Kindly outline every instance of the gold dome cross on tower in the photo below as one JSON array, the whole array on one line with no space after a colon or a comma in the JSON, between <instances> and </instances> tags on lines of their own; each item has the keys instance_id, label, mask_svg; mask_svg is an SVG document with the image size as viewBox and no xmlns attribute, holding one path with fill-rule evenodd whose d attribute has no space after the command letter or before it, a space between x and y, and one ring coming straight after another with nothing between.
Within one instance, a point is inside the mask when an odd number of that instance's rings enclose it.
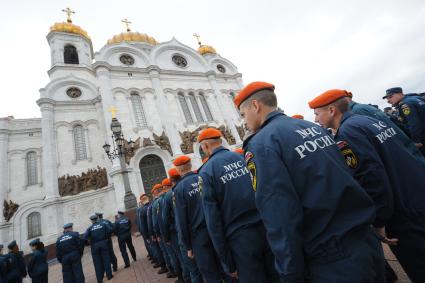
<instances>
[{"instance_id":1,"label":"gold dome cross on tower","mask_svg":"<svg viewBox=\"0 0 425 283\"><path fill-rule=\"evenodd\" d=\"M130 24L133 22L131 22L126 18L121 21L126 25L126 29L128 33L129 32L131 31L130 26Z\"/></svg>"},{"instance_id":2,"label":"gold dome cross on tower","mask_svg":"<svg viewBox=\"0 0 425 283\"><path fill-rule=\"evenodd\" d=\"M76 11L72 11L68 6L66 9L62 9L62 12L65 12L67 15L67 21L68 23L72 23L71 15L76 13L74 12Z\"/></svg>"},{"instance_id":3,"label":"gold dome cross on tower","mask_svg":"<svg viewBox=\"0 0 425 283\"><path fill-rule=\"evenodd\" d=\"M193 34L193 35L197 40L200 47L202 45L200 39L200 35L199 35L196 33Z\"/></svg>"}]
</instances>

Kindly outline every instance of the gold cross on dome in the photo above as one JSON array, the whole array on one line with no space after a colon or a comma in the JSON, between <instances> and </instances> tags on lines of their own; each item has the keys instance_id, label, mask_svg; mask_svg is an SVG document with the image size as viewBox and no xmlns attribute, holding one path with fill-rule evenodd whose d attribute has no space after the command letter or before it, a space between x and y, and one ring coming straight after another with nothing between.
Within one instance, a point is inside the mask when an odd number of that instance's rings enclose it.
<instances>
[{"instance_id":1,"label":"gold cross on dome","mask_svg":"<svg viewBox=\"0 0 425 283\"><path fill-rule=\"evenodd\" d=\"M65 12L67 15L67 21L68 23L72 23L71 15L76 13L74 12L76 11L72 11L68 6L66 9L62 9L62 12Z\"/></svg>"},{"instance_id":2,"label":"gold cross on dome","mask_svg":"<svg viewBox=\"0 0 425 283\"><path fill-rule=\"evenodd\" d=\"M129 32L131 31L130 26L130 24L133 22L131 22L126 18L121 21L122 22L126 25L126 29L128 33Z\"/></svg>"},{"instance_id":3,"label":"gold cross on dome","mask_svg":"<svg viewBox=\"0 0 425 283\"><path fill-rule=\"evenodd\" d=\"M111 114L112 118L116 118L116 114L118 111L118 110L115 106L111 106L110 108L109 106L108 112L112 113Z\"/></svg>"},{"instance_id":4,"label":"gold cross on dome","mask_svg":"<svg viewBox=\"0 0 425 283\"><path fill-rule=\"evenodd\" d=\"M197 39L199 46L201 46L200 35L199 35L196 33L194 33L193 36Z\"/></svg>"}]
</instances>

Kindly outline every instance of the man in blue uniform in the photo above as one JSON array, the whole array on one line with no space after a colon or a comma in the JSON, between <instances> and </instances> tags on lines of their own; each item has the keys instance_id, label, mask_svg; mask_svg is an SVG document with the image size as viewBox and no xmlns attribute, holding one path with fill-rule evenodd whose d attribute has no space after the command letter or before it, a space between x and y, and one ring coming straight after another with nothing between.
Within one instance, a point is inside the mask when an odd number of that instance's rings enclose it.
<instances>
[{"instance_id":1,"label":"man in blue uniform","mask_svg":"<svg viewBox=\"0 0 425 283\"><path fill-rule=\"evenodd\" d=\"M89 217L93 224L88 228L83 238L87 241L89 240L91 245L91 252L96 275L97 281L99 283L103 282L104 273L106 272L107 279L109 280L113 278L110 261L109 254L108 246L107 242L112 232L108 226L104 223L99 222L97 215L93 215Z\"/></svg>"},{"instance_id":2,"label":"man in blue uniform","mask_svg":"<svg viewBox=\"0 0 425 283\"><path fill-rule=\"evenodd\" d=\"M168 172L173 188L165 194L164 199L164 206L163 215L164 221L165 231L164 237L165 241L169 241L178 256L181 263L182 268L183 278L185 282L198 283L203 282L202 277L197 266L195 261L187 256L187 252L184 247L181 241L181 234L180 229L177 223L175 209L175 191L176 185L180 180L181 178L176 168L171 168Z\"/></svg>"},{"instance_id":3,"label":"man in blue uniform","mask_svg":"<svg viewBox=\"0 0 425 283\"><path fill-rule=\"evenodd\" d=\"M148 233L147 217L146 215L148 206L150 202L149 197L148 195L144 194L142 194L139 199L140 199L139 207L138 207L136 212L137 214L137 223L139 231L143 238L146 249L148 252L148 259L153 260L152 250Z\"/></svg>"},{"instance_id":4,"label":"man in blue uniform","mask_svg":"<svg viewBox=\"0 0 425 283\"><path fill-rule=\"evenodd\" d=\"M425 154L425 100L421 97L415 94L404 95L401 87L397 87L386 90L386 95L382 98L385 99L393 106L398 110L400 119L405 125L410 134L410 136L422 153Z\"/></svg>"},{"instance_id":5,"label":"man in blue uniform","mask_svg":"<svg viewBox=\"0 0 425 283\"><path fill-rule=\"evenodd\" d=\"M65 283L85 283L85 278L83 272L81 261L81 258L83 254L84 246L83 242L80 238L79 232L73 232L73 223L68 223L63 226L64 230L63 235L57 238L56 245L56 256L58 260L62 265L63 281Z\"/></svg>"},{"instance_id":6,"label":"man in blue uniform","mask_svg":"<svg viewBox=\"0 0 425 283\"><path fill-rule=\"evenodd\" d=\"M27 275L26 265L25 261L23 257L23 252L19 250L19 248L15 240L13 240L8 246L9 253L7 255L7 281L5 282L12 283L21 283L23 278L25 278Z\"/></svg>"},{"instance_id":7,"label":"man in blue uniform","mask_svg":"<svg viewBox=\"0 0 425 283\"><path fill-rule=\"evenodd\" d=\"M255 193L253 189L249 171L242 155L228 150L222 146L221 132L213 128L208 128L199 133L198 140L202 149L209 157L208 162L203 165L199 172L199 188L202 194L204 213L208 231L218 256L232 278L238 278L242 282L251 282L255 283L268 282L279 282L279 277L273 266L274 258L267 241L265 229L255 204Z\"/></svg>"},{"instance_id":8,"label":"man in blue uniform","mask_svg":"<svg viewBox=\"0 0 425 283\"><path fill-rule=\"evenodd\" d=\"M246 162L252 176L253 189L256 193L256 204L267 231L268 240L276 259L276 268L284 282L360 282L384 282L384 262L380 243L369 228L374 218L374 206L367 194L352 177L336 144L323 128L307 121L290 118L277 110L277 101L273 85L265 82L254 82L243 88L234 100L248 128L253 134L244 144Z\"/></svg>"},{"instance_id":9,"label":"man in blue uniform","mask_svg":"<svg viewBox=\"0 0 425 283\"><path fill-rule=\"evenodd\" d=\"M150 214L152 226L152 230L153 240L157 244L158 250L158 254L160 255L160 259L162 259L162 263L161 268L158 272L158 274L162 274L171 271L171 265L168 254L166 251L163 241L161 241L159 223L158 224L159 204L159 198L161 194L162 188L162 184L156 184L154 187L154 191L153 193L154 199L151 206Z\"/></svg>"},{"instance_id":10,"label":"man in blue uniform","mask_svg":"<svg viewBox=\"0 0 425 283\"><path fill-rule=\"evenodd\" d=\"M311 108L315 109L316 121L323 126L337 130L335 138L354 176L375 202L376 212L376 218L373 224L377 233L382 240L390 245L392 250L410 278L414 282L425 282L425 187L420 184L425 184L425 159L415 156L404 147L402 139L394 128L384 122L368 117L353 114L349 112L349 107L343 90L329 90L316 98L309 103ZM387 230L388 237L384 231Z\"/></svg>"},{"instance_id":11,"label":"man in blue uniform","mask_svg":"<svg viewBox=\"0 0 425 283\"><path fill-rule=\"evenodd\" d=\"M125 268L128 268L130 266L130 262L126 248L128 248L133 259L135 262L137 259L135 249L132 242L131 229L132 225L130 220L126 217L124 211L118 211L118 218L115 222L115 234L117 235L118 239L119 248L121 252L125 264Z\"/></svg>"},{"instance_id":12,"label":"man in blue uniform","mask_svg":"<svg viewBox=\"0 0 425 283\"><path fill-rule=\"evenodd\" d=\"M108 240L108 249L112 267L114 272L117 271L117 259L114 252L113 247L112 238L111 240L112 233ZM111 231L115 230L114 229L112 222L107 219L103 219L103 213L99 212L97 212L96 215L98 216L99 222L103 223L108 226Z\"/></svg>"},{"instance_id":13,"label":"man in blue uniform","mask_svg":"<svg viewBox=\"0 0 425 283\"><path fill-rule=\"evenodd\" d=\"M182 242L189 257L194 258L201 273L207 283L218 282L222 280L220 264L208 233L205 221L202 205L201 192L198 186L198 175L192 172L192 168L191 159L186 156L181 156L175 159L173 163L182 178L176 186L175 191L176 212L178 224L180 228Z\"/></svg>"},{"instance_id":14,"label":"man in blue uniform","mask_svg":"<svg viewBox=\"0 0 425 283\"><path fill-rule=\"evenodd\" d=\"M391 127L396 131L399 138L405 147L414 155L421 157L423 157L421 151L417 148L415 144L389 117L389 116L379 109L367 104L363 104L356 102L352 100L352 96L353 96L351 92L345 91L347 94L347 99L352 113L355 114L367 116L381 121L385 123Z\"/></svg>"},{"instance_id":15,"label":"man in blue uniform","mask_svg":"<svg viewBox=\"0 0 425 283\"><path fill-rule=\"evenodd\" d=\"M7 258L3 253L3 247L4 247L1 243L0 246L0 282L4 283L7 282Z\"/></svg>"}]
</instances>

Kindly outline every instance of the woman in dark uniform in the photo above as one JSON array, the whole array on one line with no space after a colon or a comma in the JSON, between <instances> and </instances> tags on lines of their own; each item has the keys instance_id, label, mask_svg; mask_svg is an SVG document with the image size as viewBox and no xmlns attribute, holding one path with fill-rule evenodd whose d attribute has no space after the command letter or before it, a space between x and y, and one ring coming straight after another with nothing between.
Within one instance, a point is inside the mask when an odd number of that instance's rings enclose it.
<instances>
[{"instance_id":1,"label":"woman in dark uniform","mask_svg":"<svg viewBox=\"0 0 425 283\"><path fill-rule=\"evenodd\" d=\"M8 283L21 283L23 278L27 276L26 266L25 261L23 257L23 252L19 251L19 248L16 242L17 241L12 241L8 246L9 252L7 255L7 277Z\"/></svg>"},{"instance_id":2,"label":"woman in dark uniform","mask_svg":"<svg viewBox=\"0 0 425 283\"><path fill-rule=\"evenodd\" d=\"M44 244L38 238L31 241L30 245L33 252L31 254L29 258L28 267L28 273L31 278L33 283L48 283L48 270L47 255L47 251L44 247Z\"/></svg>"}]
</instances>

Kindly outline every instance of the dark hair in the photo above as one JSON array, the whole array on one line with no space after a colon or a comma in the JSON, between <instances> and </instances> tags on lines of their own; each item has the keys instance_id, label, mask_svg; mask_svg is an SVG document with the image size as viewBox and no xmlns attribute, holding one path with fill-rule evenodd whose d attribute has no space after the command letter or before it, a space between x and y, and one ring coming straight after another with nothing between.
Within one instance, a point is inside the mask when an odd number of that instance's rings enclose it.
<instances>
[{"instance_id":1,"label":"dark hair","mask_svg":"<svg viewBox=\"0 0 425 283\"><path fill-rule=\"evenodd\" d=\"M342 113L344 113L348 111L349 109L349 103L345 96L344 97L337 100L330 104L330 105L334 105L336 109L337 109Z\"/></svg>"},{"instance_id":2,"label":"dark hair","mask_svg":"<svg viewBox=\"0 0 425 283\"><path fill-rule=\"evenodd\" d=\"M246 99L242 104L249 102L253 101L251 100L256 100L267 106L272 107L277 107L277 99L276 95L273 91L268 89L263 89L265 90L261 90L255 93Z\"/></svg>"},{"instance_id":3,"label":"dark hair","mask_svg":"<svg viewBox=\"0 0 425 283\"><path fill-rule=\"evenodd\" d=\"M39 242L35 245L37 250L43 250L45 247L43 242Z\"/></svg>"}]
</instances>

